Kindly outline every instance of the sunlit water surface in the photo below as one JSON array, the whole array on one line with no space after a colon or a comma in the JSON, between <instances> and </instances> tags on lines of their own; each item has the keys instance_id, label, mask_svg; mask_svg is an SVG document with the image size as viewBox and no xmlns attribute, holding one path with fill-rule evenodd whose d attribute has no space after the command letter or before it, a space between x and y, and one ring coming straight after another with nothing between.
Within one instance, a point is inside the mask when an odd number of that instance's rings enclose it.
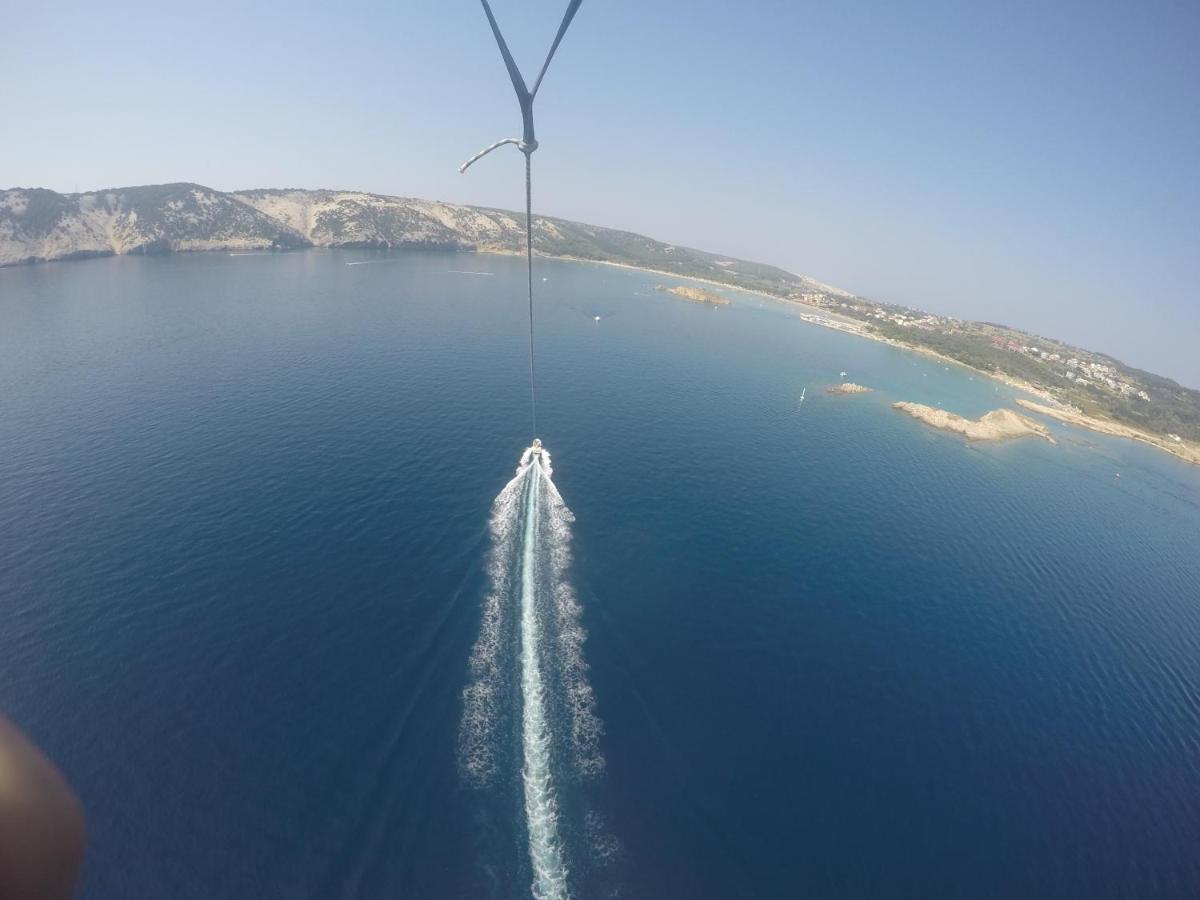
<instances>
[{"instance_id":1,"label":"sunlit water surface","mask_svg":"<svg viewBox=\"0 0 1200 900\"><path fill-rule=\"evenodd\" d=\"M1200 472L1148 448L1052 424L1057 441L968 446L888 408L902 398L975 415L1011 401L1013 392L971 373L799 322L795 310L742 294L720 311L654 292L659 275L539 261L540 435L554 454L554 485L574 514L565 582L576 599L599 737L590 771L572 773L552 749L547 777L562 821L553 831L569 892L578 897L1060 897L1197 896L1200 882ZM521 260L473 255L312 251L292 254L111 259L0 270L0 705L55 758L83 797L90 825L83 897L267 898L528 896L534 885L522 767L531 758L520 729L521 653L502 653L490 788L475 785L464 765L464 697L492 583L494 504L530 439ZM568 726L550 687L538 736L560 744ZM833 398L822 391L844 371L876 393ZM564 664L543 643L540 666Z\"/></svg>"}]
</instances>

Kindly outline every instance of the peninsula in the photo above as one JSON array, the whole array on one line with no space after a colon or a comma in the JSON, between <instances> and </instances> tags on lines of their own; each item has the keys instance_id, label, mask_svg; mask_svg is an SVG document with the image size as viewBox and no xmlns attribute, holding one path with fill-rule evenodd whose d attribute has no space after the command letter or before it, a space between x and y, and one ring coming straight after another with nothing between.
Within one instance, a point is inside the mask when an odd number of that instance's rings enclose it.
<instances>
[{"instance_id":1,"label":"peninsula","mask_svg":"<svg viewBox=\"0 0 1200 900\"><path fill-rule=\"evenodd\" d=\"M1200 448L1176 435L1170 435L1161 438L1118 423L1085 415L1075 410L1035 403L1018 397L1016 401L1022 407L1031 411L1068 424L1098 432L1139 441L1173 454L1191 463L1200 464Z\"/></svg>"},{"instance_id":2,"label":"peninsula","mask_svg":"<svg viewBox=\"0 0 1200 900\"><path fill-rule=\"evenodd\" d=\"M977 420L971 420L945 410L915 403L897 402L892 406L933 427L957 433L972 441L1003 440L1027 436L1041 437L1052 443L1057 443L1044 425L1008 409L999 409L989 412Z\"/></svg>"}]
</instances>

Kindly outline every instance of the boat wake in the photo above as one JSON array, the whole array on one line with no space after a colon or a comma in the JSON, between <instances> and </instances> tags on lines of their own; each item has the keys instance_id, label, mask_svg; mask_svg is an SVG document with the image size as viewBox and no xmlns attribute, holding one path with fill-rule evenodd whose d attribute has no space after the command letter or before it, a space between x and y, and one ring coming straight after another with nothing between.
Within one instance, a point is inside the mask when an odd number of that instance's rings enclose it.
<instances>
[{"instance_id":1,"label":"boat wake","mask_svg":"<svg viewBox=\"0 0 1200 900\"><path fill-rule=\"evenodd\" d=\"M562 795L573 786L601 775L605 764L598 747L601 729L583 655L585 634L579 622L580 606L568 579L572 515L553 484L550 454L536 441L523 454L515 475L494 501L491 521L490 590L484 601L480 634L472 653L459 744L461 770L468 783L477 788L502 787L519 774L533 896L545 900L569 897L569 836L585 831L582 822L563 822L567 818L595 816Z\"/></svg>"}]
</instances>

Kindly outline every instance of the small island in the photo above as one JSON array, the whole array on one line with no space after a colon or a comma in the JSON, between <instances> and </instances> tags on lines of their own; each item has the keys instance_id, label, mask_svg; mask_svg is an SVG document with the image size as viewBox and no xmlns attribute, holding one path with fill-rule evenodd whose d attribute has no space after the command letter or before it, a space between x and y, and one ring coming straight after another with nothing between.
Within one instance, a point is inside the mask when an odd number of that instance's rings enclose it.
<instances>
[{"instance_id":1,"label":"small island","mask_svg":"<svg viewBox=\"0 0 1200 900\"><path fill-rule=\"evenodd\" d=\"M1051 443L1056 443L1046 427L1009 409L999 409L989 412L977 420L971 420L945 410L908 402L896 402L893 407L933 427L958 433L972 441L1000 440L1028 436L1042 437Z\"/></svg>"},{"instance_id":2,"label":"small island","mask_svg":"<svg viewBox=\"0 0 1200 900\"><path fill-rule=\"evenodd\" d=\"M838 395L841 394L860 394L873 392L874 389L854 383L849 382L827 387L825 393Z\"/></svg>"},{"instance_id":3,"label":"small island","mask_svg":"<svg viewBox=\"0 0 1200 900\"><path fill-rule=\"evenodd\" d=\"M730 300L714 292L691 286L680 285L669 287L660 284L656 287L656 291L665 292L696 302L720 306L730 306Z\"/></svg>"}]
</instances>

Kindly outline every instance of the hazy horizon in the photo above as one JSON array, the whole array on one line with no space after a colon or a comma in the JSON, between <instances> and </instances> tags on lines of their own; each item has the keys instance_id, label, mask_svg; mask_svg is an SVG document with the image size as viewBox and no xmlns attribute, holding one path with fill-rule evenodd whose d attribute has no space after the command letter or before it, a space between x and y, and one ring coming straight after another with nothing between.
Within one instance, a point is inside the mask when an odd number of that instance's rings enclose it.
<instances>
[{"instance_id":1,"label":"hazy horizon","mask_svg":"<svg viewBox=\"0 0 1200 900\"><path fill-rule=\"evenodd\" d=\"M1124 362L1200 388L1199 298L1200 125L1191 114L1200 63L1189 49L1200 35L1200 11L1184 4L1031 7L892 7L868 2L834 10L762 3L735 13L716 3L645 5L585 3L539 95L533 202L538 212L775 265L876 300L1007 325L1110 354ZM221 3L199 18L140 4L118 18L74 1L10 14L10 89L0 101L4 121L24 123L6 148L0 182L67 192L188 180L221 190L309 185L514 209L523 201L519 157L506 149L459 177L456 165L488 142L519 132L520 116L478 4L465 2L432 9L413 3L339 10L312 5L293 17ZM527 75L536 72L565 4L498 0L495 10Z\"/></svg>"}]
</instances>

